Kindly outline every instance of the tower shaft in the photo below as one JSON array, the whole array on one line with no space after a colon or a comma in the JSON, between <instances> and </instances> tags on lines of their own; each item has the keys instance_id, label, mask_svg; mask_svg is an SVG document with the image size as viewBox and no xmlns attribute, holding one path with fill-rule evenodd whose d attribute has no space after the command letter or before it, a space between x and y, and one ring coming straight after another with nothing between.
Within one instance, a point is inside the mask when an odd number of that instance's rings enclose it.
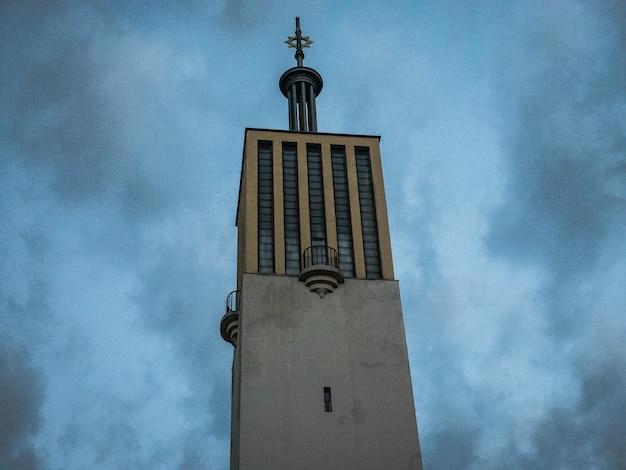
<instances>
[{"instance_id":1,"label":"tower shaft","mask_svg":"<svg viewBox=\"0 0 626 470\"><path fill-rule=\"evenodd\" d=\"M322 88L322 78L315 70L303 66L303 49L313 41L302 36L297 19L296 35L285 41L296 50L297 67L287 70L280 79L280 89L289 102L289 131L246 129L236 223L238 230L237 289L230 294L220 328L222 337L235 346L233 362L231 444L231 470L352 469L422 469L421 457L398 281L394 277L390 235L378 136L317 133L315 99Z\"/></svg>"}]
</instances>

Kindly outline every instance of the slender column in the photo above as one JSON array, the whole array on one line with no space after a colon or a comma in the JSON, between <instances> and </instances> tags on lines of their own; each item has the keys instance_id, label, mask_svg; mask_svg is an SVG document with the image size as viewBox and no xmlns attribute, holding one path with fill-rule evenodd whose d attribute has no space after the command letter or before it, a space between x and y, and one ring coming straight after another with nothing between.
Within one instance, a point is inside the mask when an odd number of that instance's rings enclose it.
<instances>
[{"instance_id":1,"label":"slender column","mask_svg":"<svg viewBox=\"0 0 626 470\"><path fill-rule=\"evenodd\" d=\"M309 85L309 131L313 132L317 132L316 115L315 94L313 85Z\"/></svg>"},{"instance_id":2,"label":"slender column","mask_svg":"<svg viewBox=\"0 0 626 470\"><path fill-rule=\"evenodd\" d=\"M303 132L307 132L306 111L306 91L304 82L300 82L300 92L298 98L299 98L300 112L300 127L299 131Z\"/></svg>"},{"instance_id":3,"label":"slender column","mask_svg":"<svg viewBox=\"0 0 626 470\"><path fill-rule=\"evenodd\" d=\"M289 124L289 129L293 131L293 120L291 108L292 96L291 90L290 88L287 92L287 96L289 108L288 110Z\"/></svg>"},{"instance_id":4,"label":"slender column","mask_svg":"<svg viewBox=\"0 0 626 470\"><path fill-rule=\"evenodd\" d=\"M290 130L297 130L298 125L297 124L297 96L296 85L295 83L290 86L290 92L291 98L289 99L290 113Z\"/></svg>"},{"instance_id":5,"label":"slender column","mask_svg":"<svg viewBox=\"0 0 626 470\"><path fill-rule=\"evenodd\" d=\"M305 85L306 92L307 112L307 129L308 131L312 131L313 123L312 124L311 107L311 100L310 89L310 85Z\"/></svg>"}]
</instances>

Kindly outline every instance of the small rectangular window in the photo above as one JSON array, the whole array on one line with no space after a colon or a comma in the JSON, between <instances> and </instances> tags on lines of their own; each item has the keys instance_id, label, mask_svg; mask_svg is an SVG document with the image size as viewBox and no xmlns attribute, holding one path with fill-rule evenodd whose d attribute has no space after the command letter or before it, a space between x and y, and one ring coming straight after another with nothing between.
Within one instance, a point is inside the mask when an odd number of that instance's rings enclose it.
<instances>
[{"instance_id":1,"label":"small rectangular window","mask_svg":"<svg viewBox=\"0 0 626 470\"><path fill-rule=\"evenodd\" d=\"M325 412L332 412L332 405L331 388L329 387L324 387L324 402Z\"/></svg>"}]
</instances>

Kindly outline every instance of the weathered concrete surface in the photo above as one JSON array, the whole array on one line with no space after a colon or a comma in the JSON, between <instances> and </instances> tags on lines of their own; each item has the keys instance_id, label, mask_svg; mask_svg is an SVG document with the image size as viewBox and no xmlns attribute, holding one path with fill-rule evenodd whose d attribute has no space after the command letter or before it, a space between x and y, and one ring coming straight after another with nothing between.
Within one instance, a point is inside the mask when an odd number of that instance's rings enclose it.
<instances>
[{"instance_id":1,"label":"weathered concrete surface","mask_svg":"<svg viewBox=\"0 0 626 470\"><path fill-rule=\"evenodd\" d=\"M294 277L244 273L242 281L240 325L233 386L234 414L239 418L233 421L234 467L244 470L315 469L422 469L421 459L398 285L397 281L348 279L333 292L321 298ZM323 387L332 387L332 412L324 412Z\"/></svg>"}]
</instances>

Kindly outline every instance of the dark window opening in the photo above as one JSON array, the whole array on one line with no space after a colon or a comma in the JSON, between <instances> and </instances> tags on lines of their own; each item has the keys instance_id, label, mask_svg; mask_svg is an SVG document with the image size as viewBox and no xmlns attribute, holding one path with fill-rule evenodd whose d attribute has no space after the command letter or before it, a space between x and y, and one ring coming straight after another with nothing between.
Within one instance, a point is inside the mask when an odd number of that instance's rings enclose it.
<instances>
[{"instance_id":1,"label":"dark window opening","mask_svg":"<svg viewBox=\"0 0 626 470\"><path fill-rule=\"evenodd\" d=\"M286 274L297 274L300 270L300 230L299 211L298 188L297 148L295 143L288 143L286 141L283 145L283 179L284 213L285 253Z\"/></svg>"},{"instance_id":2,"label":"dark window opening","mask_svg":"<svg viewBox=\"0 0 626 470\"><path fill-rule=\"evenodd\" d=\"M259 272L264 273L274 273L274 217L273 208L274 204L273 197L273 171L272 142L264 141L259 141L258 146L258 235L259 251L258 256Z\"/></svg>"},{"instance_id":3,"label":"dark window opening","mask_svg":"<svg viewBox=\"0 0 626 470\"><path fill-rule=\"evenodd\" d=\"M325 412L332 412L331 387L324 387L324 402Z\"/></svg>"},{"instance_id":4,"label":"dark window opening","mask_svg":"<svg viewBox=\"0 0 626 470\"><path fill-rule=\"evenodd\" d=\"M326 245L326 220L324 202L321 154L321 146L311 144L307 146L307 166L308 172L309 202L311 246L321 246Z\"/></svg>"},{"instance_id":5,"label":"dark window opening","mask_svg":"<svg viewBox=\"0 0 626 470\"><path fill-rule=\"evenodd\" d=\"M354 268L352 226L348 186L345 146L331 146L331 154L334 196L336 223L337 238L339 258L339 267L345 276L354 277Z\"/></svg>"},{"instance_id":6,"label":"dark window opening","mask_svg":"<svg viewBox=\"0 0 626 470\"><path fill-rule=\"evenodd\" d=\"M381 278L381 266L378 234L371 166L369 149L365 147L356 147L355 151L361 220L364 251L366 274L366 278Z\"/></svg>"}]
</instances>

